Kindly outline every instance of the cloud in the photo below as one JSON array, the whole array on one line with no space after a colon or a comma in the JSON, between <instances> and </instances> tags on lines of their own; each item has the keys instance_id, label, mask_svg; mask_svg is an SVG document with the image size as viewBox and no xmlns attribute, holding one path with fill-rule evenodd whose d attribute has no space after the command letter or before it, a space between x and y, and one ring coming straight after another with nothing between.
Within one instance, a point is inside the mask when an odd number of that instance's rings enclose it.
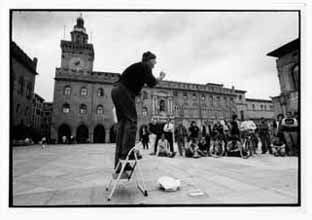
<instances>
[{"instance_id":1,"label":"cloud","mask_svg":"<svg viewBox=\"0 0 312 220\"><path fill-rule=\"evenodd\" d=\"M265 54L298 37L298 16L296 12L148 12L83 12L86 27L89 34L89 38L95 49L95 57L94 70L100 71L121 72L129 65L140 60L143 51L150 50L156 53L158 63L154 71L155 75L163 68L168 74L167 79L172 80L199 83L205 83L209 82L222 83L228 87L233 85L237 88L248 90L247 96L266 98L279 93L279 86L277 78L275 59ZM64 26L66 26L65 40L69 40L71 31L79 12L16 12L13 17L13 38L31 57L35 56L39 58L36 91L48 100L52 100L55 68L59 66L61 57L60 40L64 38Z\"/></svg>"}]
</instances>

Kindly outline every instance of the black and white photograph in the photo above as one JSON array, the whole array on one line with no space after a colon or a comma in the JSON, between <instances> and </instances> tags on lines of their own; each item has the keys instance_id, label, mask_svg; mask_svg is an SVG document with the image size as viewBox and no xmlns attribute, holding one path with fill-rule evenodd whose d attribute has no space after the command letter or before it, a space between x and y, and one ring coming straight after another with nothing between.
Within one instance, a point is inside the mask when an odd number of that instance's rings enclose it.
<instances>
[{"instance_id":1,"label":"black and white photograph","mask_svg":"<svg viewBox=\"0 0 312 220\"><path fill-rule=\"evenodd\" d=\"M10 109L9 144L10 154L8 203L10 207L116 207L271 206L301 206L301 200L301 81L301 10L287 9L231 10L115 9L21 9L10 9L10 56L9 83Z\"/></svg>"}]
</instances>

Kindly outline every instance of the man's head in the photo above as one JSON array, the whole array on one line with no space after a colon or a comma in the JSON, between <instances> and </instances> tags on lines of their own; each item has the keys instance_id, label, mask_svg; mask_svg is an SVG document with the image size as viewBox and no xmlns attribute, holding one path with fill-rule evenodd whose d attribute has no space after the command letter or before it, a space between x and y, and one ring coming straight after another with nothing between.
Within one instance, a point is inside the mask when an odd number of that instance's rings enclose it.
<instances>
[{"instance_id":1,"label":"man's head","mask_svg":"<svg viewBox=\"0 0 312 220\"><path fill-rule=\"evenodd\" d=\"M155 117L152 118L152 123L155 124L157 123L157 118Z\"/></svg>"},{"instance_id":2,"label":"man's head","mask_svg":"<svg viewBox=\"0 0 312 220\"><path fill-rule=\"evenodd\" d=\"M144 53L143 52L142 58L142 62L147 64L151 69L153 69L156 63L156 55L154 54L149 51L148 51Z\"/></svg>"},{"instance_id":3,"label":"man's head","mask_svg":"<svg viewBox=\"0 0 312 220\"><path fill-rule=\"evenodd\" d=\"M279 121L281 121L284 117L284 115L282 114L278 114L277 119Z\"/></svg>"},{"instance_id":4,"label":"man's head","mask_svg":"<svg viewBox=\"0 0 312 220\"><path fill-rule=\"evenodd\" d=\"M161 135L161 139L164 140L165 138L165 134L163 132Z\"/></svg>"},{"instance_id":5,"label":"man's head","mask_svg":"<svg viewBox=\"0 0 312 220\"><path fill-rule=\"evenodd\" d=\"M265 122L265 118L263 117L260 118L260 119L263 124Z\"/></svg>"},{"instance_id":6,"label":"man's head","mask_svg":"<svg viewBox=\"0 0 312 220\"><path fill-rule=\"evenodd\" d=\"M191 124L191 126L196 126L196 122L194 121L192 121Z\"/></svg>"},{"instance_id":7,"label":"man's head","mask_svg":"<svg viewBox=\"0 0 312 220\"><path fill-rule=\"evenodd\" d=\"M234 121L237 120L237 116L238 117L235 113L232 117L233 122Z\"/></svg>"}]
</instances>

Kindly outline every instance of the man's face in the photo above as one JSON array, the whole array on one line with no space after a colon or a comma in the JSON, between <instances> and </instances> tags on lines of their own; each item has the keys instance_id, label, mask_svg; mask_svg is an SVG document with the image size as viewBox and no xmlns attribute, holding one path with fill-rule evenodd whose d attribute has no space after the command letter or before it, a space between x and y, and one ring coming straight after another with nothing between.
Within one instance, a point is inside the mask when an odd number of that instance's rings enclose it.
<instances>
[{"instance_id":1,"label":"man's face","mask_svg":"<svg viewBox=\"0 0 312 220\"><path fill-rule=\"evenodd\" d=\"M156 64L156 59L151 59L147 61L148 66L152 69L153 69Z\"/></svg>"}]
</instances>

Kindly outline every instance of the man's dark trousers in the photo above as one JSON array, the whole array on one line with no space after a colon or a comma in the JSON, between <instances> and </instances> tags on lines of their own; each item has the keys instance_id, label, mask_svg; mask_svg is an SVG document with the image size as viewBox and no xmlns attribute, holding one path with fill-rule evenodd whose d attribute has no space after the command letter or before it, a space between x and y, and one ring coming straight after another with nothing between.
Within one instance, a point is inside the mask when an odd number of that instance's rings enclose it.
<instances>
[{"instance_id":1,"label":"man's dark trousers","mask_svg":"<svg viewBox=\"0 0 312 220\"><path fill-rule=\"evenodd\" d=\"M112 99L115 106L118 123L117 126L116 147L115 158L115 168L120 158L121 159L125 159L129 151L135 144L136 135L137 127L137 115L135 103L135 95L127 88L121 83L119 83L112 89L111 94Z\"/></svg>"}]
</instances>

